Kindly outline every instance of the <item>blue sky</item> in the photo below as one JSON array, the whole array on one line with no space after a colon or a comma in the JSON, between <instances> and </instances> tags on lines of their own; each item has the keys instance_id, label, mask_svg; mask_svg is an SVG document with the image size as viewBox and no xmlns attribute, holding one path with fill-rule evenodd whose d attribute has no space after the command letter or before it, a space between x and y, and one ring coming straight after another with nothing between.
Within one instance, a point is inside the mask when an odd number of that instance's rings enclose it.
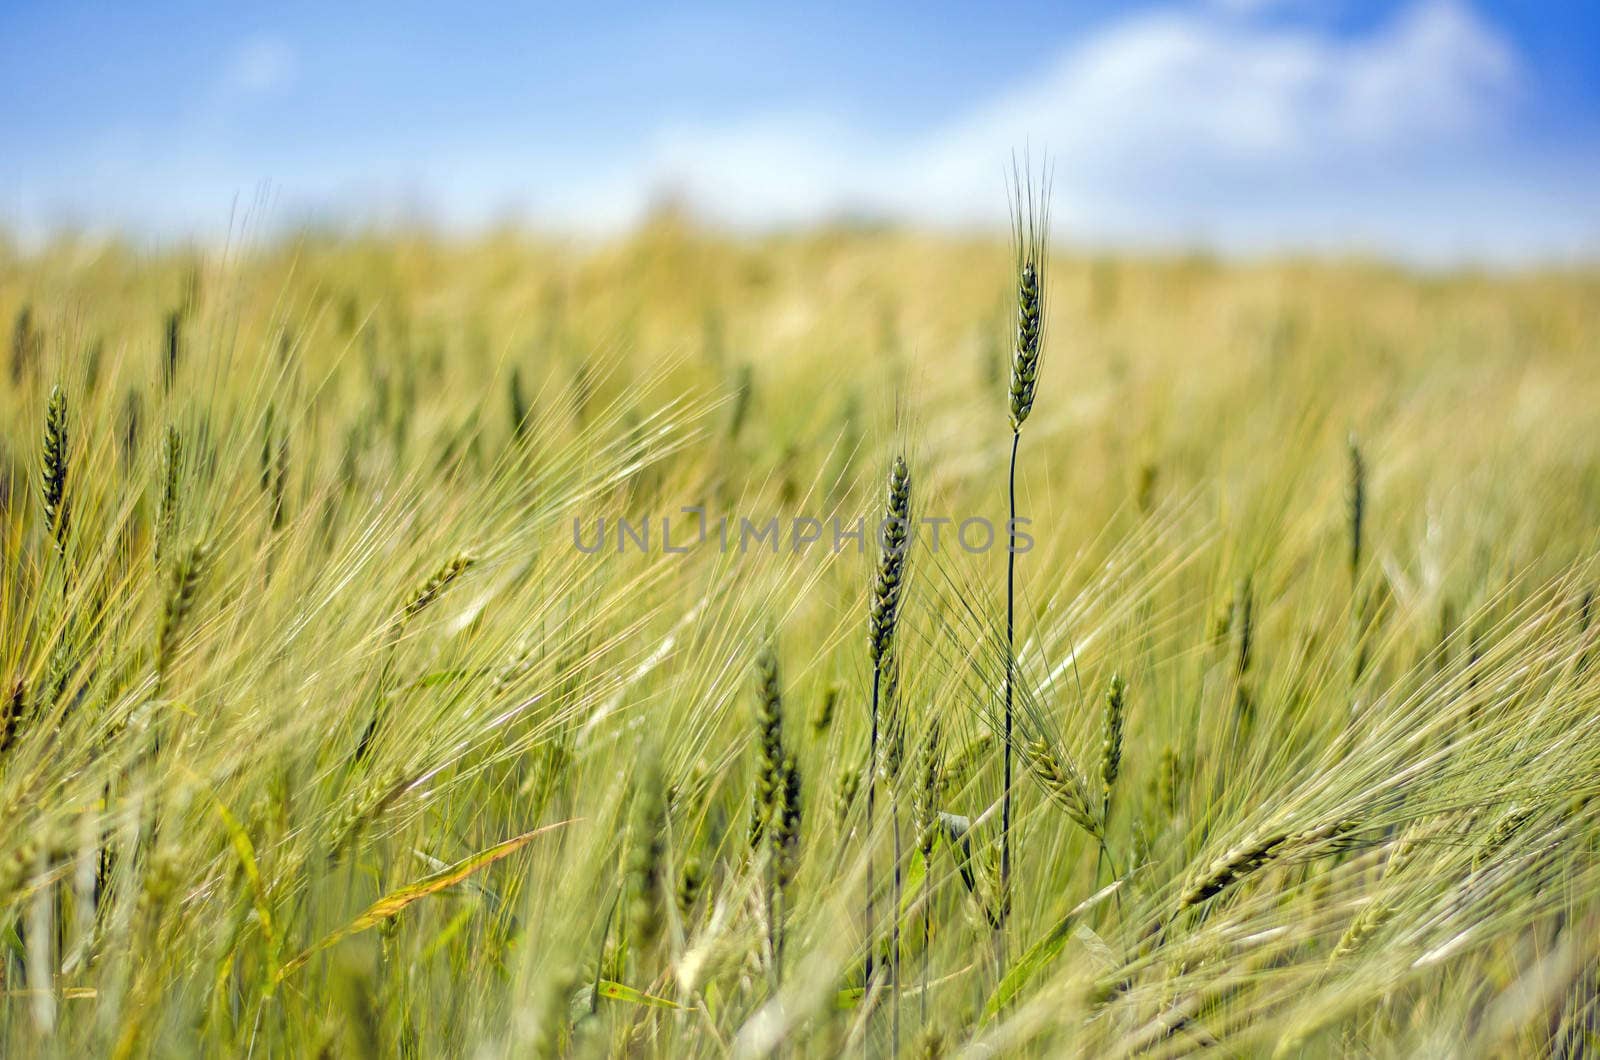
<instances>
[{"instance_id":1,"label":"blue sky","mask_svg":"<svg viewBox=\"0 0 1600 1060\"><path fill-rule=\"evenodd\" d=\"M1600 4L1419 0L1387 4L1313 0L1198 0L1192 3L721 5L481 5L466 14L438 4L141 4L9 3L0 13L0 225L31 239L63 226L124 230L162 240L225 232L236 202L268 201L253 222L262 229L312 218L370 222L417 217L462 229L509 219L547 228L605 232L629 224L669 193L719 222L755 226L800 224L848 211L945 226L996 223L1006 208L1000 176L1014 147L1052 154L1058 228L1081 242L1116 245L1373 251L1416 259L1516 261L1600 256Z\"/></svg>"}]
</instances>

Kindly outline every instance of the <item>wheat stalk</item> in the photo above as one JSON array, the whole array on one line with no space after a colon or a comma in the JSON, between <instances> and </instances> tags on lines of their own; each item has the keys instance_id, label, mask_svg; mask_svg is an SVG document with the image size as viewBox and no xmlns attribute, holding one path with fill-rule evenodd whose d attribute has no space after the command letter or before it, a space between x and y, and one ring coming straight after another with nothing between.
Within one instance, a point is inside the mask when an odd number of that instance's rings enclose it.
<instances>
[{"instance_id":1,"label":"wheat stalk","mask_svg":"<svg viewBox=\"0 0 1600 1060\"><path fill-rule=\"evenodd\" d=\"M913 811L915 842L923 860L923 873L921 907L922 933L921 989L919 993L919 1024L926 1032L929 967L931 959L933 854L939 831L938 805L941 788L944 750L941 737L941 728L937 718L931 718L921 747L919 781Z\"/></svg>"},{"instance_id":2,"label":"wheat stalk","mask_svg":"<svg viewBox=\"0 0 1600 1060\"><path fill-rule=\"evenodd\" d=\"M1008 476L1008 536L1006 590L1006 647L1003 719L1003 757L1000 874L1002 926L1011 904L1014 728L1013 706L1016 664L1015 653L1015 585L1017 545L1017 505L1016 472L1021 430L1033 408L1041 362L1046 303L1044 275L1048 246L1048 173L1035 189L1031 174L1026 183L1014 164L1013 171L1013 235L1016 281L1016 335L1009 389L1009 409L1012 440ZM1005 963L1003 939L997 937L1003 973Z\"/></svg>"},{"instance_id":3,"label":"wheat stalk","mask_svg":"<svg viewBox=\"0 0 1600 1060\"><path fill-rule=\"evenodd\" d=\"M873 682L871 695L865 830L868 847L866 874L866 901L867 953L865 967L865 990L871 990L876 942L874 883L873 834L881 726L880 700L886 667L893 647L908 559L912 483L909 465L903 455L896 456L891 466L887 487L878 563L869 607L869 650L873 671Z\"/></svg>"}]
</instances>

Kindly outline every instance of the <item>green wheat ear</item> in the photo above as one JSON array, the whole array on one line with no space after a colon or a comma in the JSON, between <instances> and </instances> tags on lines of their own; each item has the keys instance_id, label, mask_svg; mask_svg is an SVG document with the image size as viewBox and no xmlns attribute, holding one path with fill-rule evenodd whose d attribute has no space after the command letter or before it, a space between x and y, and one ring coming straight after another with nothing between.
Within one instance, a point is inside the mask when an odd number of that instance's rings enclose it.
<instances>
[{"instance_id":1,"label":"green wheat ear","mask_svg":"<svg viewBox=\"0 0 1600 1060\"><path fill-rule=\"evenodd\" d=\"M1042 338L1042 294L1036 260L1025 260L1019 269L1018 283L1017 336L1010 383L1010 413L1013 430L1019 430L1031 411L1036 393Z\"/></svg>"},{"instance_id":2,"label":"green wheat ear","mask_svg":"<svg viewBox=\"0 0 1600 1060\"><path fill-rule=\"evenodd\" d=\"M33 314L31 305L24 304L19 310L15 318L12 334L10 365L11 381L14 387L20 387L37 357L41 345L40 337L33 324Z\"/></svg>"},{"instance_id":3,"label":"green wheat ear","mask_svg":"<svg viewBox=\"0 0 1600 1060\"><path fill-rule=\"evenodd\" d=\"M895 635L905 575L911 516L911 474L904 456L897 456L892 466L888 483L884 517L880 561L877 569L869 618L869 635L870 657L875 667L881 667L891 651Z\"/></svg>"},{"instance_id":4,"label":"green wheat ear","mask_svg":"<svg viewBox=\"0 0 1600 1060\"><path fill-rule=\"evenodd\" d=\"M912 481L909 466L903 455L897 455L892 464L888 481L884 517L881 529L880 554L869 607L869 650L873 668L865 823L865 833L870 843L873 831L880 752L880 698L886 678L892 682L894 677L890 663L905 580L911 527ZM873 889L874 885L873 863L869 852L866 875L865 916L868 934L865 979L869 988L873 977L873 956L877 936Z\"/></svg>"},{"instance_id":5,"label":"green wheat ear","mask_svg":"<svg viewBox=\"0 0 1600 1060\"><path fill-rule=\"evenodd\" d=\"M170 545L170 538L176 525L181 481L182 455L182 438L176 426L170 425L166 428L162 457L162 490L159 502L153 547L154 560L159 567L163 554Z\"/></svg>"},{"instance_id":6,"label":"green wheat ear","mask_svg":"<svg viewBox=\"0 0 1600 1060\"><path fill-rule=\"evenodd\" d=\"M1013 172L1013 232L1016 260L1016 332L1009 388L1010 423L1014 432L1019 431L1031 412L1034 403L1041 361L1045 311L1044 272L1048 250L1048 173L1037 187L1014 167Z\"/></svg>"},{"instance_id":7,"label":"green wheat ear","mask_svg":"<svg viewBox=\"0 0 1600 1060\"><path fill-rule=\"evenodd\" d=\"M773 842L776 867L776 883L782 889L792 882L798 865L802 815L802 791L801 776L797 756L792 752L787 752L782 763L780 789L773 805Z\"/></svg>"},{"instance_id":8,"label":"green wheat ear","mask_svg":"<svg viewBox=\"0 0 1600 1060\"><path fill-rule=\"evenodd\" d=\"M404 623L414 618L440 597L445 589L475 564L476 558L471 552L461 551L453 556L427 579L416 587L402 610L400 622Z\"/></svg>"},{"instance_id":9,"label":"green wheat ear","mask_svg":"<svg viewBox=\"0 0 1600 1060\"><path fill-rule=\"evenodd\" d=\"M847 765L836 774L831 802L834 827L842 832L848 822L849 816L859 792L861 778L865 768L859 765Z\"/></svg>"},{"instance_id":10,"label":"green wheat ear","mask_svg":"<svg viewBox=\"0 0 1600 1060\"><path fill-rule=\"evenodd\" d=\"M1058 754L1045 738L1035 738L1027 743L1025 748L1027 764L1049 797L1064 810L1069 818L1089 835L1098 837L1103 834L1101 822L1095 814L1091 801L1089 782L1073 761Z\"/></svg>"},{"instance_id":11,"label":"green wheat ear","mask_svg":"<svg viewBox=\"0 0 1600 1060\"><path fill-rule=\"evenodd\" d=\"M1122 763L1126 684L1120 674L1113 674L1106 697L1103 731L1101 774L1103 790L1102 821L1109 819L1112 794Z\"/></svg>"},{"instance_id":12,"label":"green wheat ear","mask_svg":"<svg viewBox=\"0 0 1600 1060\"><path fill-rule=\"evenodd\" d=\"M700 858L693 855L685 857L680 867L675 899L680 918L687 921L690 917L697 903L705 881L705 868Z\"/></svg>"},{"instance_id":13,"label":"green wheat ear","mask_svg":"<svg viewBox=\"0 0 1600 1060\"><path fill-rule=\"evenodd\" d=\"M742 363L739 368L734 384L733 399L728 419L728 440L737 440L747 421L752 402L754 386L753 367L748 363Z\"/></svg>"},{"instance_id":14,"label":"green wheat ear","mask_svg":"<svg viewBox=\"0 0 1600 1060\"><path fill-rule=\"evenodd\" d=\"M67 399L61 387L57 385L52 388L48 404L45 431L42 449L42 474L41 491L45 523L58 551L64 553L70 526L70 507L67 493L69 469L70 448Z\"/></svg>"},{"instance_id":15,"label":"green wheat ear","mask_svg":"<svg viewBox=\"0 0 1600 1060\"><path fill-rule=\"evenodd\" d=\"M521 440L530 426L529 421L531 413L525 393L520 365L513 365L508 377L507 388L508 412L513 440Z\"/></svg>"},{"instance_id":16,"label":"green wheat ear","mask_svg":"<svg viewBox=\"0 0 1600 1060\"><path fill-rule=\"evenodd\" d=\"M826 732L831 727L840 690L838 684L830 684L824 693L813 718L813 730L820 735Z\"/></svg>"},{"instance_id":17,"label":"green wheat ear","mask_svg":"<svg viewBox=\"0 0 1600 1060\"><path fill-rule=\"evenodd\" d=\"M176 380L182 351L182 313L180 309L174 309L167 314L165 325L165 345L162 376L165 389L170 392Z\"/></svg>"},{"instance_id":18,"label":"green wheat ear","mask_svg":"<svg viewBox=\"0 0 1600 1060\"><path fill-rule=\"evenodd\" d=\"M165 675L179 646L185 625L192 612L199 588L211 565L213 550L209 542L199 541L190 547L173 567L162 610L157 646L157 675Z\"/></svg>"},{"instance_id":19,"label":"green wheat ear","mask_svg":"<svg viewBox=\"0 0 1600 1060\"><path fill-rule=\"evenodd\" d=\"M749 840L752 850L758 850L782 801L784 751L783 738L783 709L778 661L775 649L770 644L761 651L756 663L757 687L756 715L757 757L756 789L753 802Z\"/></svg>"},{"instance_id":20,"label":"green wheat ear","mask_svg":"<svg viewBox=\"0 0 1600 1060\"><path fill-rule=\"evenodd\" d=\"M14 682L11 688L0 701L0 760L15 744L20 733L26 705L26 687L23 679L19 677Z\"/></svg>"},{"instance_id":21,"label":"green wheat ear","mask_svg":"<svg viewBox=\"0 0 1600 1060\"><path fill-rule=\"evenodd\" d=\"M661 931L663 874L665 851L666 802L659 768L653 756L647 760L638 777L633 809L632 834L628 858L628 923L631 943L642 956L653 950Z\"/></svg>"},{"instance_id":22,"label":"green wheat ear","mask_svg":"<svg viewBox=\"0 0 1600 1060\"><path fill-rule=\"evenodd\" d=\"M944 753L941 728L938 718L930 719L920 750L917 772L919 785L915 793L913 813L916 850L920 850L926 859L931 858L938 831L938 804L943 785Z\"/></svg>"},{"instance_id":23,"label":"green wheat ear","mask_svg":"<svg viewBox=\"0 0 1600 1060\"><path fill-rule=\"evenodd\" d=\"M125 393L122 410L119 435L121 464L125 473L134 465L142 439L144 416L144 400L140 391L130 387Z\"/></svg>"},{"instance_id":24,"label":"green wheat ear","mask_svg":"<svg viewBox=\"0 0 1600 1060\"><path fill-rule=\"evenodd\" d=\"M1349 538L1349 567L1352 584L1358 579L1363 554L1366 501L1366 464L1358 438L1352 431L1348 440L1348 479L1346 500Z\"/></svg>"}]
</instances>

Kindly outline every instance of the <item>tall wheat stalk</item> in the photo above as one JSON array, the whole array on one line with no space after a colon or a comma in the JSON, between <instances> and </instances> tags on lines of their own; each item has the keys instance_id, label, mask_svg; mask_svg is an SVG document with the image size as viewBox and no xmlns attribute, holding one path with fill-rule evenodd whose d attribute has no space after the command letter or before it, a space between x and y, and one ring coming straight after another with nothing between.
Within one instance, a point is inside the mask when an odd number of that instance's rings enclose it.
<instances>
[{"instance_id":1,"label":"tall wheat stalk","mask_svg":"<svg viewBox=\"0 0 1600 1060\"><path fill-rule=\"evenodd\" d=\"M919 1018L921 1031L927 1032L927 997L929 985L929 966L931 953L933 858L938 826L938 805L942 777L944 748L941 739L941 729L938 717L931 718L921 748L916 779L919 783L914 806L914 825L917 847L923 858L921 909L921 980Z\"/></svg>"},{"instance_id":2,"label":"tall wheat stalk","mask_svg":"<svg viewBox=\"0 0 1600 1060\"><path fill-rule=\"evenodd\" d=\"M1021 430L1033 407L1041 356L1045 307L1043 278L1048 240L1048 175L1043 176L1038 187L1013 167L1013 236L1017 285L1016 338L1009 392L1010 425L1013 433L1008 478L1008 538L1006 592L1006 661L1003 716L1003 774L999 916L1001 935L1011 906L1012 853L1011 838L1014 758L1013 735L1013 710L1015 671L1015 587L1017 544L1016 472ZM1001 937L1001 966L1005 964Z\"/></svg>"},{"instance_id":3,"label":"tall wheat stalk","mask_svg":"<svg viewBox=\"0 0 1600 1060\"><path fill-rule=\"evenodd\" d=\"M870 995L876 937L872 840L879 761L881 723L880 706L886 668L890 663L902 596L909 540L911 500L911 474L905 457L897 454L890 470L880 540L880 554L869 614L869 648L873 671L871 703L865 831L868 845L866 875L866 915L867 947L865 963L864 990Z\"/></svg>"},{"instance_id":4,"label":"tall wheat stalk","mask_svg":"<svg viewBox=\"0 0 1600 1060\"><path fill-rule=\"evenodd\" d=\"M883 696L886 716L884 747L884 776L890 787L891 807L892 859L891 914L889 949L889 976L891 1011L891 1056L898 1057L901 1032L901 911L903 907L903 851L901 827L901 767L903 763L906 719L902 706L900 687L902 674L897 656L888 663Z\"/></svg>"},{"instance_id":5,"label":"tall wheat stalk","mask_svg":"<svg viewBox=\"0 0 1600 1060\"><path fill-rule=\"evenodd\" d=\"M798 799L798 766L791 753L786 752L783 739L783 707L778 658L775 645L770 639L756 661L757 691L756 722L757 748L757 775L751 822L751 850L759 858L764 850L764 896L768 933L768 949L774 987L781 983L783 943L783 890L792 867L789 862L793 841L797 841L798 806L791 820L789 798ZM796 830L792 835L788 828L791 824Z\"/></svg>"}]
</instances>

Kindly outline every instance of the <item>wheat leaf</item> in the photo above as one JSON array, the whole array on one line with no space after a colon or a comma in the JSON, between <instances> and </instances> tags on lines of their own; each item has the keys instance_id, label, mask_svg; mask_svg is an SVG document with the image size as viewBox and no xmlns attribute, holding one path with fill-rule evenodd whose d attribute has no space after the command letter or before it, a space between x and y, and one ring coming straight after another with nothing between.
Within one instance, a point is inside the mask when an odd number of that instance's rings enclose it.
<instances>
[{"instance_id":1,"label":"wheat leaf","mask_svg":"<svg viewBox=\"0 0 1600 1060\"><path fill-rule=\"evenodd\" d=\"M380 924L413 903L461 882L486 867L510 855L540 835L575 822L576 818L543 826L504 841L381 898L355 919L286 963L277 976L280 981L305 964L312 956L350 937Z\"/></svg>"}]
</instances>

